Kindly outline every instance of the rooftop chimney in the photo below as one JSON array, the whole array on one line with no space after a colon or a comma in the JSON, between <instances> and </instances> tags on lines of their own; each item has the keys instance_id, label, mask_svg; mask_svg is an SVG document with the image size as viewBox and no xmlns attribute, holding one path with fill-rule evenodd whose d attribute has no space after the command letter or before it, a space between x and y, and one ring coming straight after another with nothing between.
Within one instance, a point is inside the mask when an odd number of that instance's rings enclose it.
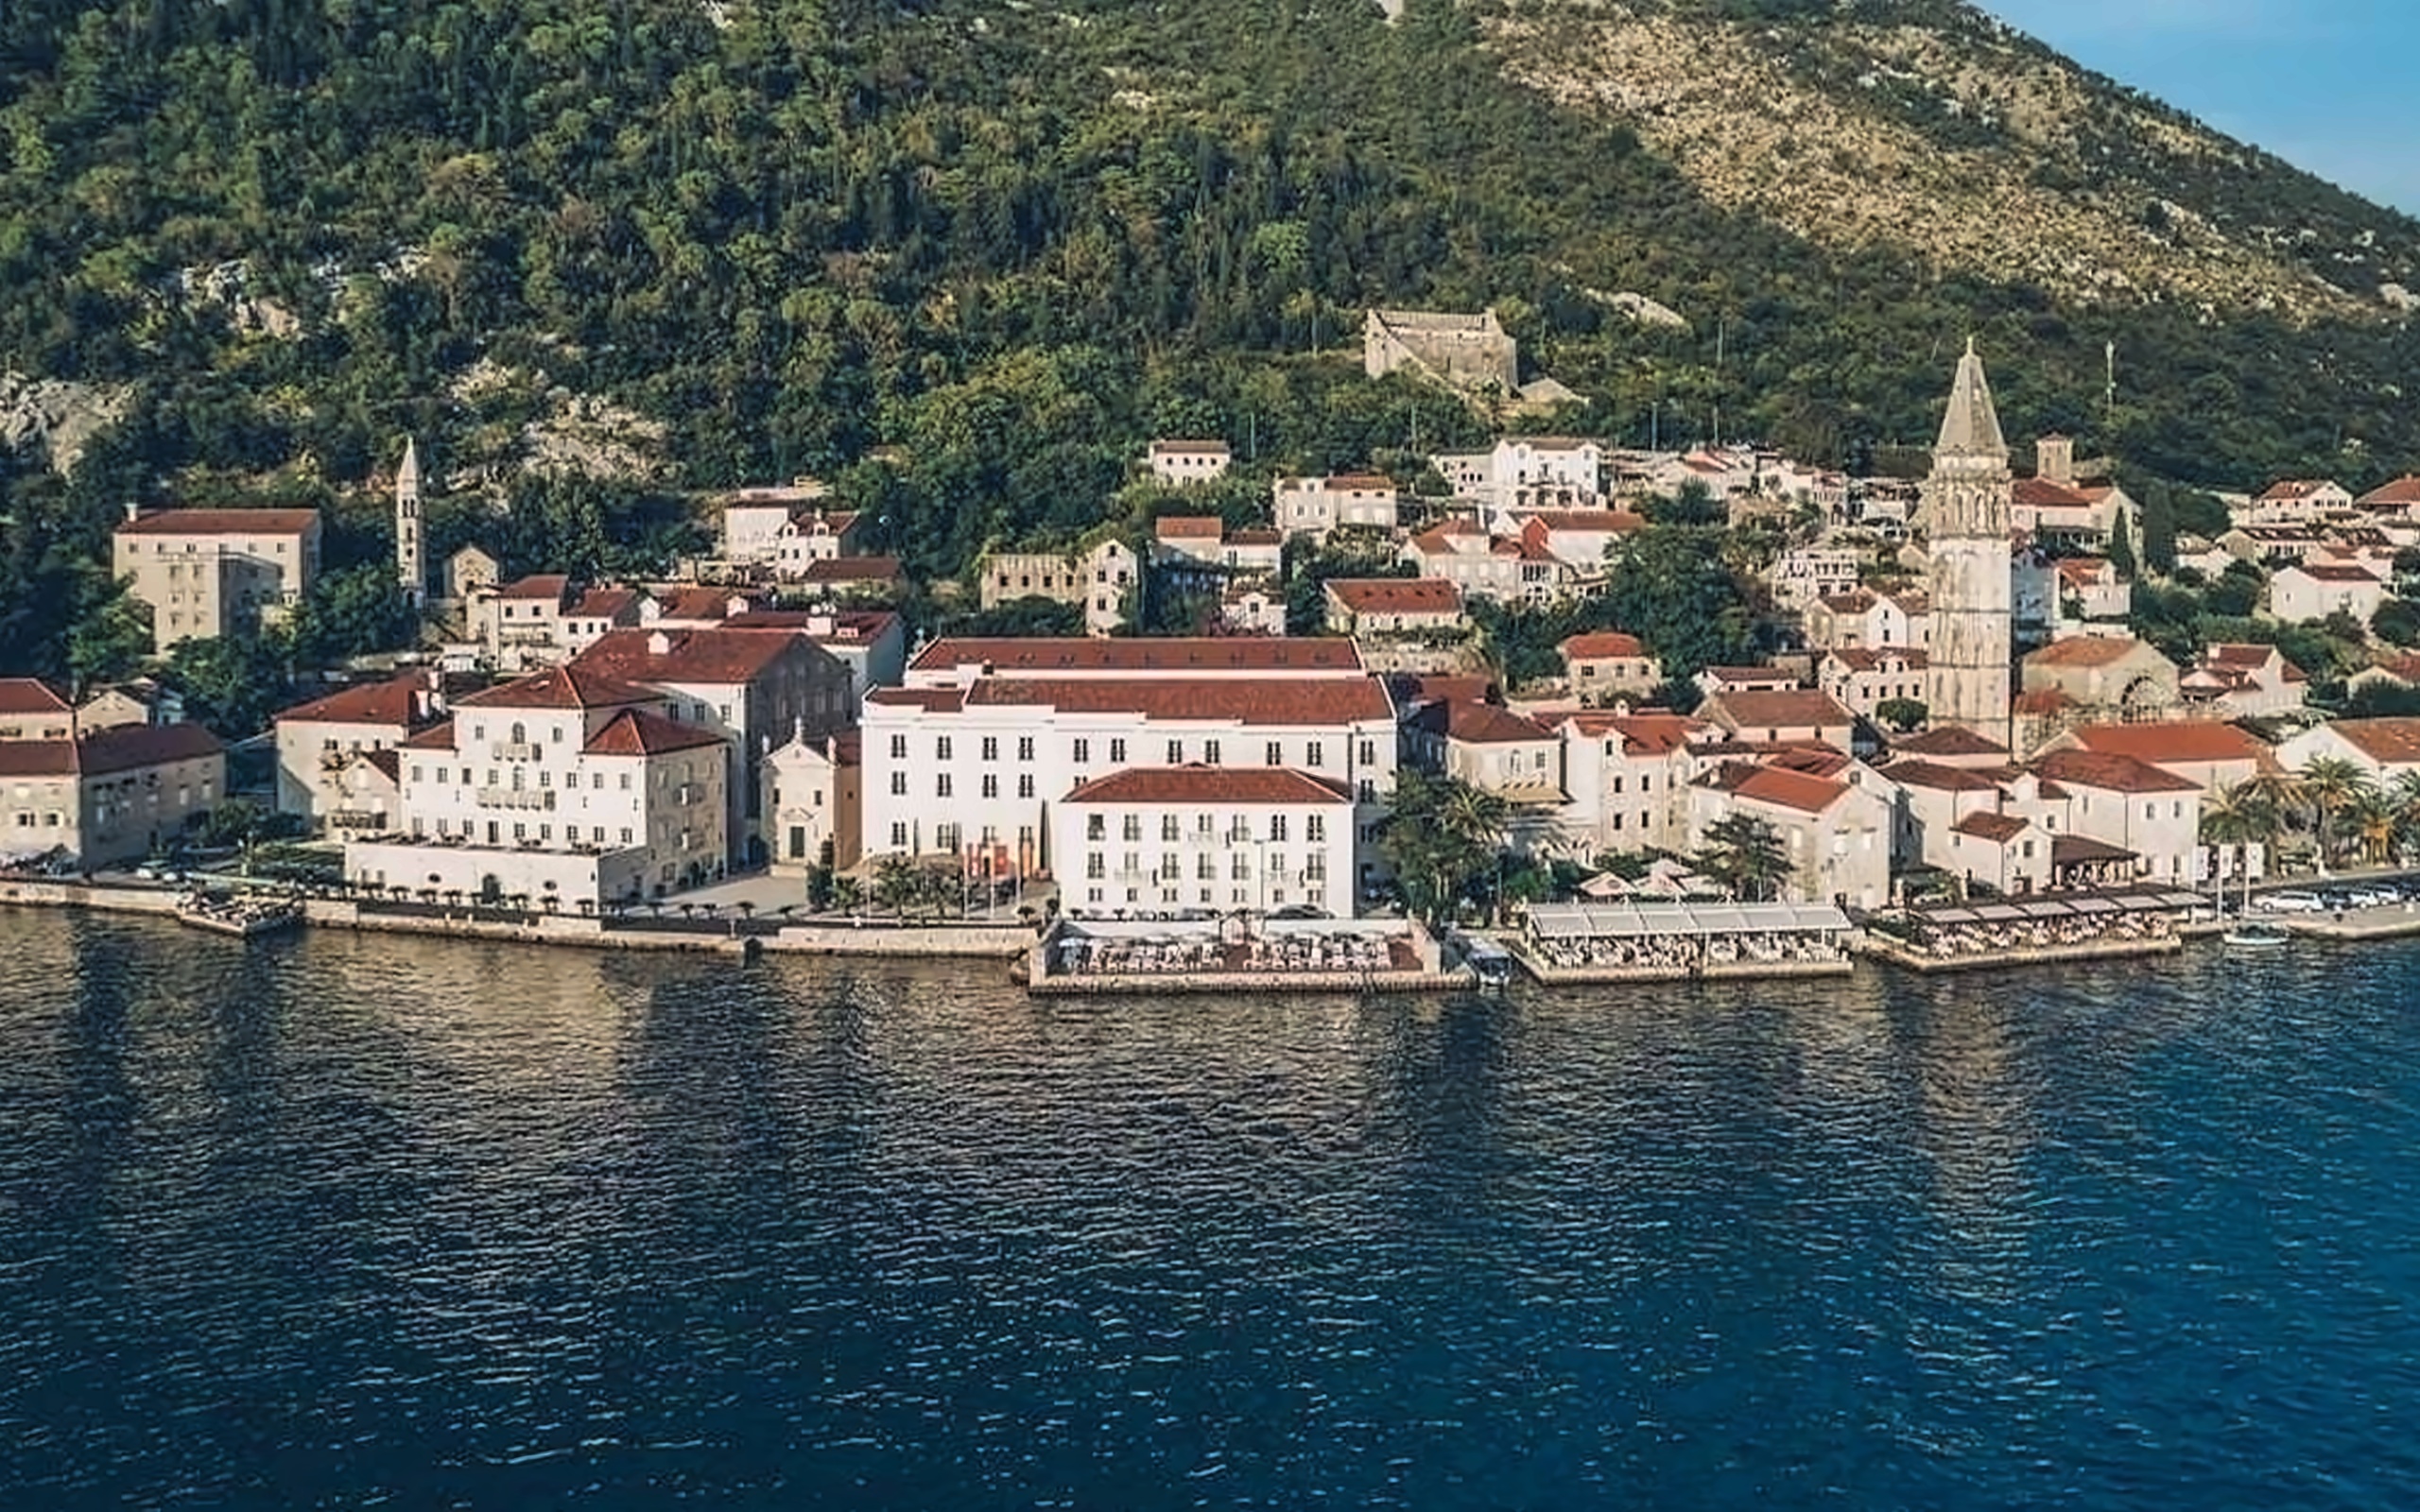
<instances>
[{"instance_id":1,"label":"rooftop chimney","mask_svg":"<svg viewBox=\"0 0 2420 1512\"><path fill-rule=\"evenodd\" d=\"M650 655L660 657L668 655L672 648L671 637L664 630L658 629L651 632L648 638L648 646Z\"/></svg>"}]
</instances>

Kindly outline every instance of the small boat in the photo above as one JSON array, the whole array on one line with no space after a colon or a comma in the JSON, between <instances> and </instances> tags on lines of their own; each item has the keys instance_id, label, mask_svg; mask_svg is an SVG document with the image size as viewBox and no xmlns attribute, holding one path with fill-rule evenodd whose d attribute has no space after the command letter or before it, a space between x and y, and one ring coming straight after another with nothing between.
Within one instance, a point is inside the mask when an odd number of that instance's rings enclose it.
<instances>
[{"instance_id":1,"label":"small boat","mask_svg":"<svg viewBox=\"0 0 2420 1512\"><path fill-rule=\"evenodd\" d=\"M2291 935L2284 926L2273 922L2251 920L2238 923L2222 936L2222 941L2226 946L2249 949L2272 949L2285 946L2291 942Z\"/></svg>"}]
</instances>

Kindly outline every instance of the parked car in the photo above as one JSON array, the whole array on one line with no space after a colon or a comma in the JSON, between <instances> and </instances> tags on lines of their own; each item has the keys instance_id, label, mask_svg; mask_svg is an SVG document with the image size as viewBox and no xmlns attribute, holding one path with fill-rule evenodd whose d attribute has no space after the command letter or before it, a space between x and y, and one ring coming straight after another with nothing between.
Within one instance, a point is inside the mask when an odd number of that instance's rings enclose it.
<instances>
[{"instance_id":1,"label":"parked car","mask_svg":"<svg viewBox=\"0 0 2420 1512\"><path fill-rule=\"evenodd\" d=\"M2255 901L2255 908L2270 912L2325 912L2329 905L2316 893L2299 890L2287 890L2260 895Z\"/></svg>"},{"instance_id":2,"label":"parked car","mask_svg":"<svg viewBox=\"0 0 2420 1512\"><path fill-rule=\"evenodd\" d=\"M2401 901L2400 894L2394 887L2379 884L2357 884L2345 889L2353 907L2364 907L2391 905Z\"/></svg>"}]
</instances>

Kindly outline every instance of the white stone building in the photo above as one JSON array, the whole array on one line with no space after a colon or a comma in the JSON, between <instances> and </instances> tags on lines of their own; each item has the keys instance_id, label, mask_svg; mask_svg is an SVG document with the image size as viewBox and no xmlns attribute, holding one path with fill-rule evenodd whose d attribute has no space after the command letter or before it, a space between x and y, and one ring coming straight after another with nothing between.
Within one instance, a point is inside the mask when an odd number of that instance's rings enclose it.
<instances>
[{"instance_id":1,"label":"white stone building","mask_svg":"<svg viewBox=\"0 0 2420 1512\"><path fill-rule=\"evenodd\" d=\"M130 724L84 730L71 705L37 679L0 679L0 862L33 859L58 852L88 869L143 856L173 841L225 797L225 747L206 730L194 724Z\"/></svg>"},{"instance_id":2,"label":"white stone building","mask_svg":"<svg viewBox=\"0 0 2420 1512\"><path fill-rule=\"evenodd\" d=\"M1272 485L1272 517L1282 537L1306 535L1320 539L1340 526L1357 526L1392 532L1398 523L1398 490L1392 479L1380 474L1358 473L1319 477L1279 477Z\"/></svg>"},{"instance_id":3,"label":"white stone building","mask_svg":"<svg viewBox=\"0 0 2420 1512\"><path fill-rule=\"evenodd\" d=\"M663 696L583 668L555 667L458 700L451 719L406 741L400 761L401 810L397 833L347 843L345 875L356 884L494 898L557 899L562 909L661 896L722 875L726 854L725 743L721 735L667 718Z\"/></svg>"},{"instance_id":4,"label":"white stone building","mask_svg":"<svg viewBox=\"0 0 2420 1512\"><path fill-rule=\"evenodd\" d=\"M2390 595L2389 584L2379 576L2360 565L2315 563L2286 566L2273 575L2270 583L2270 612L2277 619L2292 624L2325 619L2337 612L2346 613L2364 626Z\"/></svg>"},{"instance_id":5,"label":"white stone building","mask_svg":"<svg viewBox=\"0 0 2420 1512\"><path fill-rule=\"evenodd\" d=\"M318 576L321 532L320 515L315 509L171 509L141 513L130 504L113 537L112 570L116 577L130 580L129 595L150 608L155 653L164 655L177 642L251 634L283 621L310 590Z\"/></svg>"},{"instance_id":6,"label":"white stone building","mask_svg":"<svg viewBox=\"0 0 2420 1512\"><path fill-rule=\"evenodd\" d=\"M1066 883L1066 859L1052 850L1056 807L1080 784L1133 766L1285 767L1342 785L1353 799L1358 877L1375 877L1373 827L1383 816L1396 764L1397 732L1392 703L1347 640L1240 638L1205 640L947 640L932 643L910 664L906 687L874 691L864 707L865 843L869 855L994 855L996 871L1054 871Z\"/></svg>"},{"instance_id":7,"label":"white stone building","mask_svg":"<svg viewBox=\"0 0 2420 1512\"><path fill-rule=\"evenodd\" d=\"M1156 481L1175 488L1211 481L1226 475L1232 464L1231 449L1224 440L1174 438L1152 440L1148 449L1144 462Z\"/></svg>"},{"instance_id":8,"label":"white stone building","mask_svg":"<svg viewBox=\"0 0 2420 1512\"><path fill-rule=\"evenodd\" d=\"M534 575L472 595L468 602L468 627L488 664L508 674L562 663L614 629L639 625L644 605L640 593L628 588L583 588L564 575Z\"/></svg>"},{"instance_id":9,"label":"white stone building","mask_svg":"<svg viewBox=\"0 0 2420 1512\"><path fill-rule=\"evenodd\" d=\"M1354 915L1357 852L1354 797L1342 782L1286 767L1218 767L1196 765L1128 767L1081 782L1067 793L1052 813L1051 852L1058 857L1063 908L1089 916L1118 911L1316 909L1340 917Z\"/></svg>"},{"instance_id":10,"label":"white stone building","mask_svg":"<svg viewBox=\"0 0 2420 1512\"><path fill-rule=\"evenodd\" d=\"M1025 552L993 554L977 565L980 606L988 610L1024 598L1041 598L1080 608L1088 633L1105 636L1126 623L1128 596L1140 582L1140 563L1133 551L1121 541L1108 537L1082 550L1066 554Z\"/></svg>"},{"instance_id":11,"label":"white stone building","mask_svg":"<svg viewBox=\"0 0 2420 1512\"><path fill-rule=\"evenodd\" d=\"M276 764L274 802L278 812L295 815L318 828L336 813L352 811L339 779L352 754L395 748L442 717L443 698L439 680L432 673L412 672L384 681L353 685L279 713L273 720Z\"/></svg>"}]
</instances>

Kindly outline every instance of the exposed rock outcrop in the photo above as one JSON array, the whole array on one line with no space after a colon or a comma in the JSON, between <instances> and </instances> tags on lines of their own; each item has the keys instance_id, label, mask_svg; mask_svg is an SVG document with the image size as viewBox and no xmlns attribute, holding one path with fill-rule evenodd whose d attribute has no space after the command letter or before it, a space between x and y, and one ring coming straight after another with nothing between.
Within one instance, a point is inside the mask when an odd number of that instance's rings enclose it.
<instances>
[{"instance_id":1,"label":"exposed rock outcrop","mask_svg":"<svg viewBox=\"0 0 2420 1512\"><path fill-rule=\"evenodd\" d=\"M0 371L0 447L12 452L38 451L49 467L62 474L72 471L89 440L126 413L132 389L30 377L11 371Z\"/></svg>"}]
</instances>

